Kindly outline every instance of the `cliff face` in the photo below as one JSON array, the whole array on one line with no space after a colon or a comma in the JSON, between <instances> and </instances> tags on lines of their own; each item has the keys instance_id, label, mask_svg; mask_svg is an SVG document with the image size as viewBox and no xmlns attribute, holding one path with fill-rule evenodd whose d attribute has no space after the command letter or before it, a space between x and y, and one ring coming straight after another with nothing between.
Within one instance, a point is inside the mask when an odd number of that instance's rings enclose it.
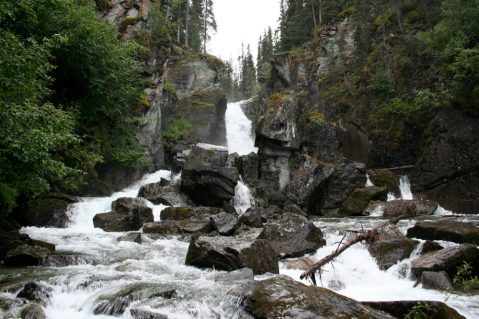
<instances>
[{"instance_id":1,"label":"cliff face","mask_svg":"<svg viewBox=\"0 0 479 319\"><path fill-rule=\"evenodd\" d=\"M415 168L399 172L410 175L414 191L420 196L436 200L446 208L465 213L474 211L478 203L478 164L479 148L477 147L479 120L460 111L447 108L438 111L418 112L409 117L383 112L373 96L361 87L373 85L364 76L364 71L353 73L362 52L359 48L357 29L348 16L322 30L315 40L297 50L275 55L272 62L273 69L269 80L263 88L258 101L247 109L261 111L257 121L256 142L259 148L260 176L267 184L283 194L289 200L314 214L332 214L356 188L364 187L366 168L386 168L411 166ZM368 64L378 53L373 51L368 53ZM414 83L420 79L410 78L409 89L413 91ZM253 119L258 112L250 112ZM396 82L403 81L396 75ZM393 53L397 48L389 47Z\"/></svg>"},{"instance_id":2,"label":"cliff face","mask_svg":"<svg viewBox=\"0 0 479 319\"><path fill-rule=\"evenodd\" d=\"M123 188L146 172L166 167L165 161L166 153L177 142L183 139L186 144L206 143L222 145L226 143L224 118L227 101L219 80L227 70L221 61L211 56L193 53L173 44L165 47L152 46L145 52L143 73L146 85L142 102L142 115L138 130L138 139L145 152L145 158L151 165L143 168L125 167L116 163L105 163L97 166L96 180L87 192L92 194L99 193L106 193ZM141 37L141 33L147 25L152 5L151 0L131 0L127 1L111 0L105 2L102 17L114 25L117 29L120 37L125 40L134 40ZM164 137L165 130L174 130L174 125L180 121L188 127L182 133L167 141Z\"/></svg>"}]
</instances>

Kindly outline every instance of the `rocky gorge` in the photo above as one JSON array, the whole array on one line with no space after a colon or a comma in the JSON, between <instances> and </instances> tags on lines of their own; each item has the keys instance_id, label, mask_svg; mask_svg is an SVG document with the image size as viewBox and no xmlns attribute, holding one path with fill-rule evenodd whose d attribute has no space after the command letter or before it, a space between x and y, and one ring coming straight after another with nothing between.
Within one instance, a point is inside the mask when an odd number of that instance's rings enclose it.
<instances>
[{"instance_id":1,"label":"rocky gorge","mask_svg":"<svg viewBox=\"0 0 479 319\"><path fill-rule=\"evenodd\" d=\"M4 221L0 250L0 316L10 318L403 318L419 305L434 318L478 318L477 285L465 292L461 282L479 277L479 206L477 202L478 119L449 108L438 113L428 124L427 136L402 139L399 146L391 147L392 141L372 130L367 112L327 107L316 84L340 64L352 64L356 48L353 24L346 18L323 31L322 44L314 59L287 52L273 56L271 77L255 99L228 104L220 79L227 70L221 62L207 55L190 56L185 52L150 51L145 76L152 79L146 93L144 117L137 135L152 165L143 171L109 162L97 167L94 180L80 197L51 192L28 203L17 222ZM150 1L113 1L103 17L117 25L123 38L133 37L147 18ZM320 270L316 284L300 279L300 274L360 232L376 228L379 234L373 240L356 244ZM412 135L414 131L398 118L394 123ZM188 123L188 129L178 135L173 134L180 124ZM398 224L389 224L389 219L400 217ZM460 275L465 265L469 273ZM424 137L428 142L418 147Z\"/></svg>"}]
</instances>

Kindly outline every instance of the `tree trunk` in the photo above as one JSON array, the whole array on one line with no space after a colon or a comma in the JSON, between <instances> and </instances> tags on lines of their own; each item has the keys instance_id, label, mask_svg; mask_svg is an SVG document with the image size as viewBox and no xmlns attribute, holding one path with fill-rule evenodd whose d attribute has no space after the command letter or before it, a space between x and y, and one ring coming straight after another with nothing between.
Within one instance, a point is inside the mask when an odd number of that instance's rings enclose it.
<instances>
[{"instance_id":1,"label":"tree trunk","mask_svg":"<svg viewBox=\"0 0 479 319\"><path fill-rule=\"evenodd\" d=\"M190 10L189 4L189 0L186 0L186 8L185 25L185 45L188 49L189 45L189 8Z\"/></svg>"}]
</instances>

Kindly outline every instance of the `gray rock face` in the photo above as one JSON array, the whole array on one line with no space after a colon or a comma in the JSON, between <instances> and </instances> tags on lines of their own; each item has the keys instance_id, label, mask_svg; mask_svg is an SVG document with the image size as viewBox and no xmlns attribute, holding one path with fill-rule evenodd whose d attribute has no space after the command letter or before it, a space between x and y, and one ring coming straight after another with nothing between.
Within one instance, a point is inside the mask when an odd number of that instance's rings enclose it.
<instances>
[{"instance_id":1,"label":"gray rock face","mask_svg":"<svg viewBox=\"0 0 479 319\"><path fill-rule=\"evenodd\" d=\"M479 169L479 120L452 108L448 108L438 113L429 125L431 141L424 149L423 153L411 175L412 187L413 192L419 192L425 195L430 199L437 201L445 208L460 213L477 213L479 205L479 178L477 173Z\"/></svg>"},{"instance_id":2,"label":"gray rock face","mask_svg":"<svg viewBox=\"0 0 479 319\"><path fill-rule=\"evenodd\" d=\"M446 291L453 291L454 288L449 277L446 272L442 271L440 272L436 272L424 271L421 276L421 281L423 289L432 289Z\"/></svg>"},{"instance_id":3,"label":"gray rock face","mask_svg":"<svg viewBox=\"0 0 479 319\"><path fill-rule=\"evenodd\" d=\"M135 309L131 309L130 312L131 316L135 319L168 319L168 317L166 315L159 313L143 310Z\"/></svg>"},{"instance_id":4,"label":"gray rock face","mask_svg":"<svg viewBox=\"0 0 479 319\"><path fill-rule=\"evenodd\" d=\"M250 227L259 228L263 227L263 217L266 213L264 208L260 207L253 207L249 209L246 212L240 216L239 221L243 224Z\"/></svg>"},{"instance_id":5,"label":"gray rock face","mask_svg":"<svg viewBox=\"0 0 479 319\"><path fill-rule=\"evenodd\" d=\"M222 211L222 209L214 207L166 207L161 213L161 220L177 220L175 221L184 220L208 220L210 216L220 214Z\"/></svg>"},{"instance_id":6,"label":"gray rock face","mask_svg":"<svg viewBox=\"0 0 479 319\"><path fill-rule=\"evenodd\" d=\"M221 213L210 217L210 219L211 223L214 229L221 235L228 236L228 235L232 235L238 227L239 223L238 219L235 215L223 212Z\"/></svg>"},{"instance_id":7,"label":"gray rock face","mask_svg":"<svg viewBox=\"0 0 479 319\"><path fill-rule=\"evenodd\" d=\"M153 203L157 205L161 204L169 206L188 206L188 199L185 195L181 194L178 189L169 185L166 185L161 182L157 182L159 183L148 184L141 187L139 191L138 196L144 198Z\"/></svg>"},{"instance_id":8,"label":"gray rock face","mask_svg":"<svg viewBox=\"0 0 479 319\"><path fill-rule=\"evenodd\" d=\"M60 193L48 193L37 199L32 200L28 202L25 209L16 214L16 218L22 226L50 227L61 228L65 228L70 221L68 214L68 207L72 204L80 201L80 198Z\"/></svg>"},{"instance_id":9,"label":"gray rock face","mask_svg":"<svg viewBox=\"0 0 479 319\"><path fill-rule=\"evenodd\" d=\"M392 172L388 170L368 170L369 177L372 183L376 186L383 187L387 187L389 193L393 194L397 197L401 196L400 195L399 181L396 175Z\"/></svg>"},{"instance_id":10,"label":"gray rock face","mask_svg":"<svg viewBox=\"0 0 479 319\"><path fill-rule=\"evenodd\" d=\"M412 274L416 277L420 277L424 271L445 271L451 279L456 275L458 267L462 266L464 261L465 261L471 264L473 274L479 275L479 250L476 246L468 244L450 247L447 247L441 250L427 253L412 261L411 268Z\"/></svg>"},{"instance_id":11,"label":"gray rock face","mask_svg":"<svg viewBox=\"0 0 479 319\"><path fill-rule=\"evenodd\" d=\"M384 270L387 269L401 260L408 258L419 242L410 239L403 235L396 225L386 224L379 228L379 236L374 242L369 245L368 249L370 253L376 260L380 269Z\"/></svg>"},{"instance_id":12,"label":"gray rock face","mask_svg":"<svg viewBox=\"0 0 479 319\"><path fill-rule=\"evenodd\" d=\"M277 256L282 258L299 257L307 253L313 253L319 248L325 245L325 241L321 230L306 218L302 216L289 213L284 213L278 220L272 221L265 225L263 230L258 238L269 240Z\"/></svg>"},{"instance_id":13,"label":"gray rock face","mask_svg":"<svg viewBox=\"0 0 479 319\"><path fill-rule=\"evenodd\" d=\"M152 209L148 207L145 200L141 198L120 198L112 203L112 212L98 214L94 216L93 221L95 227L110 232L135 231L141 228L144 223L153 222L153 216Z\"/></svg>"},{"instance_id":14,"label":"gray rock face","mask_svg":"<svg viewBox=\"0 0 479 319\"><path fill-rule=\"evenodd\" d=\"M259 159L257 154L253 153L248 155L240 156L234 159L234 164L237 169L239 173L247 184L254 184L258 181L259 177Z\"/></svg>"},{"instance_id":15,"label":"gray rock face","mask_svg":"<svg viewBox=\"0 0 479 319\"><path fill-rule=\"evenodd\" d=\"M185 264L195 266L201 268L214 268L220 270L232 271L246 267L252 269L255 275L263 274L267 272L278 273L279 270L275 252L267 240L257 239L248 239L242 240L237 238L225 237L200 237L197 239L192 239L187 254Z\"/></svg>"},{"instance_id":16,"label":"gray rock face","mask_svg":"<svg viewBox=\"0 0 479 319\"><path fill-rule=\"evenodd\" d=\"M395 318L383 312L375 310L356 301L338 294L328 289L306 286L287 277L283 276L275 276L277 277L261 281L255 281L245 294L244 298L245 310L255 318L263 318L272 319L276 318L293 319L327 319L348 318L391 319Z\"/></svg>"},{"instance_id":17,"label":"gray rock face","mask_svg":"<svg viewBox=\"0 0 479 319\"><path fill-rule=\"evenodd\" d=\"M412 228L408 229L407 236L411 238L417 238L429 240L444 240L459 243L467 243L479 245L479 228L473 223L460 222L449 220L442 220L431 222L427 221L419 222Z\"/></svg>"},{"instance_id":18,"label":"gray rock face","mask_svg":"<svg viewBox=\"0 0 479 319\"><path fill-rule=\"evenodd\" d=\"M240 178L235 168L226 168L227 151L208 150L195 147L191 155L186 162L182 174L181 190L191 198L196 204L208 206L221 207L224 202L228 202L234 197L236 184Z\"/></svg>"},{"instance_id":19,"label":"gray rock face","mask_svg":"<svg viewBox=\"0 0 479 319\"><path fill-rule=\"evenodd\" d=\"M387 202L384 208L384 216L387 217L411 216L432 215L436 210L438 206L436 202L424 200L396 200Z\"/></svg>"},{"instance_id":20,"label":"gray rock face","mask_svg":"<svg viewBox=\"0 0 479 319\"><path fill-rule=\"evenodd\" d=\"M142 244L142 237L141 233L131 233L127 234L118 238L117 239L118 242L126 241L130 242L134 242L140 244Z\"/></svg>"},{"instance_id":21,"label":"gray rock face","mask_svg":"<svg viewBox=\"0 0 479 319\"><path fill-rule=\"evenodd\" d=\"M167 220L163 221L144 224L143 229L144 234L155 234L167 236L168 235L193 234L208 234L214 230L212 224L208 218L203 220Z\"/></svg>"}]
</instances>

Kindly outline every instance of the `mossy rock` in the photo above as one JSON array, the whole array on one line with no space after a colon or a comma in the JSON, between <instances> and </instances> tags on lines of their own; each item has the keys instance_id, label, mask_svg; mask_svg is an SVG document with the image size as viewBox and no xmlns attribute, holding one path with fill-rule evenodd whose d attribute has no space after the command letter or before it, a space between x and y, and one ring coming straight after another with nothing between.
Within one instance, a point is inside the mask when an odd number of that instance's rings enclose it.
<instances>
[{"instance_id":1,"label":"mossy rock","mask_svg":"<svg viewBox=\"0 0 479 319\"><path fill-rule=\"evenodd\" d=\"M386 200L388 191L386 187L368 187L364 188L360 188L355 190L349 198L344 201L338 213L341 216L348 216L361 215L368 206L371 200Z\"/></svg>"},{"instance_id":2,"label":"mossy rock","mask_svg":"<svg viewBox=\"0 0 479 319\"><path fill-rule=\"evenodd\" d=\"M387 187L388 192L393 194L397 197L401 196L400 195L399 181L396 175L392 172L388 170L368 170L369 177L371 181L375 186L382 187Z\"/></svg>"}]
</instances>

